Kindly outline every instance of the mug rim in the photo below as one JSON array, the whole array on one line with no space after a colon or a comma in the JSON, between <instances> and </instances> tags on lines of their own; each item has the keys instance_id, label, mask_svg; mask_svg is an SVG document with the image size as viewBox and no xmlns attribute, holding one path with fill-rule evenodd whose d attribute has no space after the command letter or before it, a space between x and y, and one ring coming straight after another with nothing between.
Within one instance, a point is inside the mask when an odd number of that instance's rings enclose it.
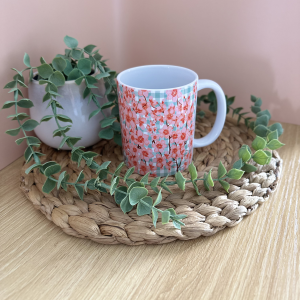
<instances>
[{"instance_id":1,"label":"mug rim","mask_svg":"<svg viewBox=\"0 0 300 300\"><path fill-rule=\"evenodd\" d=\"M123 71L118 74L117 79L118 83L124 86L128 86L127 87L139 90L156 91L162 91L174 89L180 89L192 84L193 83L198 80L198 74L194 71L188 68L180 66L172 65L154 64L152 65L145 65L129 68ZM136 87L128 85L124 83L120 80L120 76L123 75L128 72L132 71L136 69L146 68L150 68L148 67L172 67L185 70L191 72L195 77L195 79L189 83L187 84L176 87L165 88L161 89L153 89Z\"/></svg>"}]
</instances>

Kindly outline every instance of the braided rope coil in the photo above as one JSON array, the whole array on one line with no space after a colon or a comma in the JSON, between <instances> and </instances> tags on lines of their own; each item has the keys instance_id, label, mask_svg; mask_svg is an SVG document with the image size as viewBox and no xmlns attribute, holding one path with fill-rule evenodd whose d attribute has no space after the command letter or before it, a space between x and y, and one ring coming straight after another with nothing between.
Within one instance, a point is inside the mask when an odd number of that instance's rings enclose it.
<instances>
[{"instance_id":1,"label":"braided rope coil","mask_svg":"<svg viewBox=\"0 0 300 300\"><path fill-rule=\"evenodd\" d=\"M253 213L259 206L269 198L270 193L274 191L278 183L283 162L277 152L273 150L273 156L269 165L263 166L256 165L259 169L254 173L245 174L240 180L229 179L230 187L228 195L217 181L211 191L205 191L202 180L197 182L201 196L197 195L191 184L186 184L186 191L182 191L176 186L168 186L172 191L172 195L165 191L162 192L163 200L157 207L161 209L174 208L177 214L186 214L187 218L183 220L186 225L179 230L173 227L172 223L161 225L159 216L157 227L153 226L151 217L147 215L143 216L138 216L135 209L125 215L110 195L90 190L84 197L84 201L80 200L73 186L69 187L67 192L62 189L53 191L49 194L43 193L42 188L45 178L37 169L26 176L25 171L31 164L24 164L21 173L21 179L20 188L36 209L40 210L47 218L62 229L66 234L81 238L89 239L102 244L125 244L129 245L152 244L163 244L178 240L187 240L197 238L201 236L210 236L227 227L232 227L240 223L244 217ZM242 144L250 145L255 137L254 133L243 124L237 125L235 120L227 118L223 131L217 141L209 146L194 150L193 160L198 172L198 178L211 169L213 178L217 178L217 169L220 159L227 169L238 159L238 151ZM50 160L55 161L62 166L62 170L67 172L70 176L70 181L75 181L82 168L86 179L90 179L97 176L83 163L78 167L76 162L71 161L70 152L66 151L58 151L42 144L39 151L45 154L42 158L42 163ZM121 148L110 141L103 140L92 148L100 155L94 160L99 164L105 161L112 161L111 168L116 168L123 160ZM215 118L212 114L208 113L196 126L196 137L203 137L211 130ZM140 179L141 175L133 174L132 178ZM185 178L189 177L188 172L181 172ZM155 193L149 189L149 195L155 197ZM127 170L125 167L120 175L124 175Z\"/></svg>"}]
</instances>

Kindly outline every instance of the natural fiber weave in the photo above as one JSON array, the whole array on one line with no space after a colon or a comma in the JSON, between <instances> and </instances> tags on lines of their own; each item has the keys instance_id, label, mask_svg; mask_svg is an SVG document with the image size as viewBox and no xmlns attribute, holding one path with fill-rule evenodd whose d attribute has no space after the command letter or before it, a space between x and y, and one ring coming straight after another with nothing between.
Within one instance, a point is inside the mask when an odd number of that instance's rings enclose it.
<instances>
[{"instance_id":1,"label":"natural fiber weave","mask_svg":"<svg viewBox=\"0 0 300 300\"><path fill-rule=\"evenodd\" d=\"M183 220L186 225L180 230L175 229L171 222L163 226L159 217L157 228L153 227L151 216L138 216L135 209L128 214L124 214L111 196L107 194L89 190L81 202L73 186L69 187L68 192L61 190L54 190L49 194L42 193L42 186L46 178L36 169L27 176L25 172L29 165L23 165L21 177L21 189L33 204L35 208L40 210L48 219L61 228L65 233L77 237L89 239L102 244L124 244L131 245L168 243L178 239L183 240L193 239L202 236L210 236L227 227L231 227L240 223L244 216L251 214L261 204L269 198L270 193L274 191L277 185L282 165L282 161L277 152L273 150L273 157L269 165L259 166L257 172L244 175L240 180L227 180L230 184L229 195L225 192L219 183L215 183L214 188L210 191L205 191L202 180L197 182L200 191L202 195L198 197L191 184L186 184L186 192L181 191L177 186L170 186L173 194L163 191L163 200L157 207L161 209L174 208L178 214L187 214L187 218ZM212 177L216 178L218 166L220 159L227 169L238 159L237 153L242 144L250 145L255 137L254 133L243 124L237 125L235 120L227 118L223 131L215 143L204 148L194 149L193 161L198 171L198 177L213 168ZM50 160L55 161L61 165L70 175L69 181L75 181L80 171L84 168L85 179L90 179L96 175L83 163L79 168L70 158L70 151L58 151L42 144L40 151L46 155L41 158L43 163ZM119 165L123 160L121 148L110 141L103 140L91 149L100 155L95 159L98 164L110 160L112 169ZM208 112L196 125L196 137L204 136L211 130L215 117ZM132 174L132 178L142 178L138 174ZM125 166L121 174L124 175L127 170ZM189 177L188 172L183 172L183 176ZM149 189L149 195L155 195L153 191Z\"/></svg>"}]
</instances>

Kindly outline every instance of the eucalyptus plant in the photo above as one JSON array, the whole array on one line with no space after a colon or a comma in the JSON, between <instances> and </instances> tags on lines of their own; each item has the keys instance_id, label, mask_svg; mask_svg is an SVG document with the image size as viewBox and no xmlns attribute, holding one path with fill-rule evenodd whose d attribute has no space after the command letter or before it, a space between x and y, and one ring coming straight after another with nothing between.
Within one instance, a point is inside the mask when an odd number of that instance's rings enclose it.
<instances>
[{"instance_id":1,"label":"eucalyptus plant","mask_svg":"<svg viewBox=\"0 0 300 300\"><path fill-rule=\"evenodd\" d=\"M177 185L184 192L186 183L192 183L197 194L200 195L196 181L203 181L205 189L209 190L218 181L227 193L230 186L226 179L240 179L245 172L254 172L258 169L250 163L251 159L258 164L263 165L270 163L272 155L271 151L279 148L284 145L277 139L283 132L281 124L277 123L268 126L271 115L268 110L261 111L262 100L251 95L251 101L255 104L250 108L256 115L256 120L249 117L245 118L241 107L232 108L234 97L228 98L226 95L227 107L227 114L231 110L238 115L238 122L244 119L245 125L253 129L257 135L252 144L253 152L248 145L243 145L239 151L239 160L234 163L231 169L227 171L221 161L218 167L218 178L212 178L212 170L206 172L202 178L198 178L196 167L191 163L188 168L191 177L186 179L180 171L175 174L175 180L167 180L169 176L162 178L158 177L150 179L150 174L148 173L138 181L130 177L134 172L134 167L128 169L124 176L120 176L124 163L122 162L112 173L109 168L110 162L105 162L100 165L93 159L99 154L91 151L84 151L83 147L77 146L81 138L68 136L67 133L71 127L72 121L68 116L57 113L57 108L63 108L59 101L59 87L64 85L66 80L74 80L79 85L84 81L86 85L82 96L87 99L87 105L92 101L97 105L97 109L91 113L90 118L110 107L111 115L101 120L102 129L99 134L100 138L113 139L117 144L121 145L121 135L115 78L117 73L109 69L94 45L89 45L83 48L78 48L78 41L71 37L67 36L63 39L68 48L64 54L59 54L48 64L42 56L40 60L41 65L36 67L31 66L30 59L26 52L23 60L26 68L20 71L13 69L16 73L11 81L4 88L10 89L9 93L13 93L15 100L5 102L3 108L15 107L15 114L8 117L18 122L18 127L7 131L8 135L17 136L21 130L24 136L16 140L18 146L24 141L28 144L24 154L26 162L34 162L26 171L27 174L36 168L47 177L43 186L43 192L50 193L54 188L67 190L70 185L75 187L80 199L84 198L84 193L89 189L111 194L124 213L131 211L136 206L138 216L152 215L153 223L155 227L160 213L163 225L171 220L175 228L180 229L184 224L182 220L187 216L182 214L177 214L173 208L162 210L156 207L162 200L162 189L172 193L168 186ZM51 161L42 164L39 157L44 154L36 151L36 147L40 146L41 142L38 138L26 135L42 122L46 122L54 118L57 126L52 135L62 137L60 148L66 143L71 149L71 159L81 165L82 161L97 174L97 177L83 182L84 178L82 170L75 182L68 182L69 176L58 163ZM41 85L45 85L45 95L41 101L48 102L47 107L51 107L52 114L44 116L39 122L30 118L26 113L19 113L18 108L29 108L34 105L30 99L24 98L20 87L27 87L23 75L24 71L29 71L29 81L33 80L34 70L38 70L36 78ZM102 97L94 93L95 83L103 78L105 85L108 102L101 106L97 100ZM198 105L202 102L209 103L209 109L215 113L217 107L216 98L213 92L198 98ZM158 194L155 200L149 197L147 186ZM199 111L196 116L203 117L205 112ZM58 180L52 176L59 173ZM71 123L64 126L60 123Z\"/></svg>"}]
</instances>

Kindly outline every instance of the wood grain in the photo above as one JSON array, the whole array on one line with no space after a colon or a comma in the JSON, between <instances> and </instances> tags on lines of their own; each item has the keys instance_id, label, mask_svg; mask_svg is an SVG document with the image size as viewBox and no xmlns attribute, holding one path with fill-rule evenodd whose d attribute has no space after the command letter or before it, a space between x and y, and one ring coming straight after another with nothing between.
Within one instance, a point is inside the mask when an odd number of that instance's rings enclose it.
<instances>
[{"instance_id":1,"label":"wood grain","mask_svg":"<svg viewBox=\"0 0 300 300\"><path fill-rule=\"evenodd\" d=\"M19 189L19 172L23 159L19 159L0 172L0 224L1 228L0 251L0 299L7 299L273 299L300 299L299 223L300 169L300 126L284 123L285 133L280 139L288 145L279 151L284 162L282 176L277 191L251 216L246 218L237 226L223 231L211 237L201 237L195 240L176 242L164 245L131 247L123 245L109 246L68 236L36 210Z\"/></svg>"}]
</instances>

